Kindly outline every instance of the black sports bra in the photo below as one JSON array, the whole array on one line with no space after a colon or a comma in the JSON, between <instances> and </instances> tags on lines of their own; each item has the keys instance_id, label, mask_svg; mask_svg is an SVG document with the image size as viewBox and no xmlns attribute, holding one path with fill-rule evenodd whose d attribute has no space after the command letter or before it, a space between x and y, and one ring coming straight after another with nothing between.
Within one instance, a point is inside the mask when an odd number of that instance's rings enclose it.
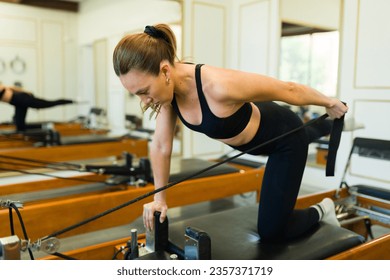
<instances>
[{"instance_id":1,"label":"black sports bra","mask_svg":"<svg viewBox=\"0 0 390 280\"><path fill-rule=\"evenodd\" d=\"M235 136L242 132L247 125L251 117L252 107L250 103L246 103L230 116L225 118L219 118L213 114L208 105L202 89L201 76L201 68L204 64L197 64L195 70L195 76L198 95L201 108L202 117L202 121L200 125L194 125L185 121L179 110L175 97L173 98L172 103L173 108L185 126L192 130L203 133L212 138L217 139L227 139Z\"/></svg>"}]
</instances>

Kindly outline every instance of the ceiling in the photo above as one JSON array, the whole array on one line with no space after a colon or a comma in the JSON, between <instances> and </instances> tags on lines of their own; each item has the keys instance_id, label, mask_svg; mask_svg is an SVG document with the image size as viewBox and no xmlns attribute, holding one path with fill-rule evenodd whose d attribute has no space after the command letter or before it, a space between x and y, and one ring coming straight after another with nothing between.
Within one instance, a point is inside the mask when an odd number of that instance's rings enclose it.
<instances>
[{"instance_id":1,"label":"ceiling","mask_svg":"<svg viewBox=\"0 0 390 280\"><path fill-rule=\"evenodd\" d=\"M44 8L54 9L58 10L74 12L78 12L79 8L79 3L85 0L0 0L0 2L4 2L17 4L26 5Z\"/></svg>"}]
</instances>

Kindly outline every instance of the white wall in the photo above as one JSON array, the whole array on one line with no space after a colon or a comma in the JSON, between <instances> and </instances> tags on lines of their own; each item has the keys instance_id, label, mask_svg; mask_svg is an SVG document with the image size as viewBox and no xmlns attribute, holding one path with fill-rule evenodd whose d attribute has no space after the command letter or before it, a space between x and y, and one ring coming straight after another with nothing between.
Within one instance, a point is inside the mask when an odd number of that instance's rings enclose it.
<instances>
[{"instance_id":1,"label":"white wall","mask_svg":"<svg viewBox=\"0 0 390 280\"><path fill-rule=\"evenodd\" d=\"M390 55L388 51L390 47L390 20L387 13L390 9L390 2L386 0L345 0L343 23L343 30L339 84L340 84L340 98L348 103L351 109L349 115L366 127L350 133L348 144L341 148L349 150L355 137L377 138L390 141L390 126L387 122L390 118ZM369 158L358 162L362 167L352 169L348 177L350 182L355 183L363 182L369 184L390 188L390 176L389 171L390 163L383 160L373 164Z\"/></svg>"},{"instance_id":2,"label":"white wall","mask_svg":"<svg viewBox=\"0 0 390 280\"><path fill-rule=\"evenodd\" d=\"M184 0L184 16L183 37L184 57L189 58L195 63L202 63L222 67L232 68L275 76L277 72L278 50L278 43L280 31L278 0L231 0L227 1L219 0L206 0L200 1ZM183 157L215 158L231 150L231 148L202 134L194 132L184 128L183 145Z\"/></svg>"},{"instance_id":3,"label":"white wall","mask_svg":"<svg viewBox=\"0 0 390 280\"><path fill-rule=\"evenodd\" d=\"M81 45L90 44L97 39L108 38L116 35L123 36L124 33L142 30L147 25L163 22L166 23L181 22L181 6L176 1L158 0L86 0L81 3L79 13L79 41Z\"/></svg>"},{"instance_id":4,"label":"white wall","mask_svg":"<svg viewBox=\"0 0 390 280\"><path fill-rule=\"evenodd\" d=\"M339 28L340 17L339 17L341 10L341 0L280 0L280 15L282 20L287 22L304 25L315 27L330 28L328 29L338 30Z\"/></svg>"}]
</instances>

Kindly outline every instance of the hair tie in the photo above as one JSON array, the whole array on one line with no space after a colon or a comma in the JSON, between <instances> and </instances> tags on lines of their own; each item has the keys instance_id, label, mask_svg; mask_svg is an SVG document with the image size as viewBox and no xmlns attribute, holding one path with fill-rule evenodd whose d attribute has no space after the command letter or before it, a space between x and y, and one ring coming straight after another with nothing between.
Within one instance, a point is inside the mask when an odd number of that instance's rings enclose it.
<instances>
[{"instance_id":1,"label":"hair tie","mask_svg":"<svg viewBox=\"0 0 390 280\"><path fill-rule=\"evenodd\" d=\"M158 33L160 33L158 29L153 26L149 26L149 25L145 27L144 32L145 33L152 37L156 38L160 38L161 36L162 35Z\"/></svg>"},{"instance_id":2,"label":"hair tie","mask_svg":"<svg viewBox=\"0 0 390 280\"><path fill-rule=\"evenodd\" d=\"M149 26L149 25L145 27L144 32L145 33L150 36L157 39L162 39L166 41L168 43L170 43L169 39L166 36L164 32L160 30L153 26Z\"/></svg>"}]
</instances>

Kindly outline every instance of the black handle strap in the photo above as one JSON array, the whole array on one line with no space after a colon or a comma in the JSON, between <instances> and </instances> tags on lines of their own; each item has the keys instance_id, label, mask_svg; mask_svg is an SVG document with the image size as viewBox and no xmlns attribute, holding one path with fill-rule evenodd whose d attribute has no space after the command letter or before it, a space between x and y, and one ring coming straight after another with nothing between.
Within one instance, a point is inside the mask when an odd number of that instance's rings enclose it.
<instances>
[{"instance_id":1,"label":"black handle strap","mask_svg":"<svg viewBox=\"0 0 390 280\"><path fill-rule=\"evenodd\" d=\"M344 114L342 117L338 119L334 119L330 136L328 152L326 168L326 176L334 176L335 165L337 152L340 142L342 132L344 125Z\"/></svg>"}]
</instances>

